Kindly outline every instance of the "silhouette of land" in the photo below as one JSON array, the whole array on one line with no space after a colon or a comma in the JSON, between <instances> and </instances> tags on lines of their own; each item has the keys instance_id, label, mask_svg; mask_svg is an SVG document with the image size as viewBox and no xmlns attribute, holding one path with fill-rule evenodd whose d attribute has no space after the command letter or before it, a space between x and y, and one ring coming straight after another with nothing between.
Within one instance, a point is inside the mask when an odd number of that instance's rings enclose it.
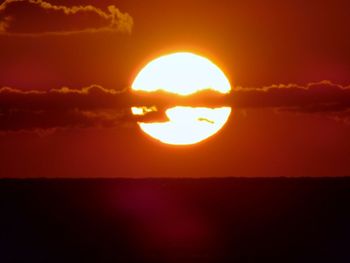
<instances>
[{"instance_id":1,"label":"silhouette of land","mask_svg":"<svg viewBox=\"0 0 350 263\"><path fill-rule=\"evenodd\" d=\"M0 180L0 262L158 262L336 262L350 262L350 178L311 178L289 179L284 178L264 179L143 179L139 180L125 179L57 179L18 180L6 179Z\"/></svg>"}]
</instances>

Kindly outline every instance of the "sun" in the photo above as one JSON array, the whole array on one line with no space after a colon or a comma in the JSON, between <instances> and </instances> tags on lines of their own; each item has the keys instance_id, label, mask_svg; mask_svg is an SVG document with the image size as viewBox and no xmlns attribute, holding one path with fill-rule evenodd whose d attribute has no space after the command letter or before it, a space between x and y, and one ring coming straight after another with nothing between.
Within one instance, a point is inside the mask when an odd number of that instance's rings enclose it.
<instances>
[{"instance_id":1,"label":"sun","mask_svg":"<svg viewBox=\"0 0 350 263\"><path fill-rule=\"evenodd\" d=\"M139 73L136 77L131 87L133 91L153 92L162 91L182 96L190 96L198 92L206 90L210 90L218 92L222 94L228 94L231 90L231 86L227 78L220 68L207 58L188 52L179 52L160 57L147 64ZM198 143L208 138L218 132L224 125L227 121L231 113L231 107L219 107L215 108L203 107L192 107L179 105L168 109L164 113L168 120L164 122L138 122L140 128L147 134L163 143L175 145L188 145ZM132 113L135 115L145 115L150 112L157 111L156 105L152 107L132 107Z\"/></svg>"},{"instance_id":2,"label":"sun","mask_svg":"<svg viewBox=\"0 0 350 263\"><path fill-rule=\"evenodd\" d=\"M180 52L163 56L152 61L141 70L135 79L132 85L132 89L136 91L143 91L152 92L161 90L181 95L190 95L203 90L209 89L217 91L221 93L229 93L231 89L229 81L220 68L208 59L201 56L186 52Z\"/></svg>"}]
</instances>

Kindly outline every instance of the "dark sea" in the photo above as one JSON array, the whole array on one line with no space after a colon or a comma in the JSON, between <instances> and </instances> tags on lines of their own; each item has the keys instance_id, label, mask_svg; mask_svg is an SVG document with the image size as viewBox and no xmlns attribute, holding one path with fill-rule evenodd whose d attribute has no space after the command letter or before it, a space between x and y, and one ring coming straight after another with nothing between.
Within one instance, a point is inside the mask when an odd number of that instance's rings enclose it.
<instances>
[{"instance_id":1,"label":"dark sea","mask_svg":"<svg viewBox=\"0 0 350 263\"><path fill-rule=\"evenodd\" d=\"M307 178L291 179L285 178L262 178L258 179L229 178L225 179L52 179L18 180L6 179L0 180L0 263L17 262L100 262L202 262L277 262L281 263L294 262L313 262L350 263L350 178Z\"/></svg>"}]
</instances>

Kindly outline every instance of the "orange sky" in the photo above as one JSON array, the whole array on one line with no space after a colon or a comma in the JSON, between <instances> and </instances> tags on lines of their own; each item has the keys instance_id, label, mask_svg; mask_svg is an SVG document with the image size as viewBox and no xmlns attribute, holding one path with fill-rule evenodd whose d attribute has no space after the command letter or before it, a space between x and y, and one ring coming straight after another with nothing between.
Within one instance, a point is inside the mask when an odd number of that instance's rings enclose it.
<instances>
[{"instance_id":1,"label":"orange sky","mask_svg":"<svg viewBox=\"0 0 350 263\"><path fill-rule=\"evenodd\" d=\"M135 176L139 177L178 176L335 176L350 175L350 119L349 115L350 101L349 89L350 79L350 30L347 25L349 5L348 1L265 1L199 1L195 0L163 1L74 1L74 5L91 6L72 11L70 1L50 1L51 5L45 7L25 1L8 1L0 1L0 129L0 177L106 177ZM180 49L198 52L214 60L227 74L234 87L241 86L242 90L234 92L228 102L234 107L231 119L222 131L205 143L182 149L161 145L143 135L126 111L132 101L128 93L110 95L109 89L120 91L129 87L138 70L150 59L162 54ZM65 86L79 90L92 86L88 97L63 92L45 93L38 98L25 92L31 90L45 92ZM106 121L106 111L114 117ZM317 85L311 83L328 80Z\"/></svg>"}]
</instances>

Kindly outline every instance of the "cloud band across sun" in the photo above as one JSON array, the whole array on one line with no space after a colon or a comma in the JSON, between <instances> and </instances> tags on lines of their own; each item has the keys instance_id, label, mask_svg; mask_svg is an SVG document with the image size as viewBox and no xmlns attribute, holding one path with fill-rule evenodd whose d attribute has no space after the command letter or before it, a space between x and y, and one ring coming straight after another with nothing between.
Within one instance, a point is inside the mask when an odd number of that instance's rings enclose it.
<instances>
[{"instance_id":1,"label":"cloud band across sun","mask_svg":"<svg viewBox=\"0 0 350 263\"><path fill-rule=\"evenodd\" d=\"M6 87L0 88L0 132L11 131L80 127L116 127L122 124L139 121L165 120L165 110L170 107L178 105L205 106L228 105L234 109L243 109L274 108L281 112L287 111L299 113L322 114L346 121L350 121L350 87L334 84L328 81L324 81L303 86L294 84L284 85L275 85L259 88L235 88L230 95L219 95L215 97L208 91L201 92L188 98L179 96L178 99L161 92L153 96L147 94L135 96L126 89L121 90L107 89L97 85L93 85L79 89L74 89L65 87L58 89L52 89L48 91L36 90L30 91ZM137 106L157 106L158 112L153 111L143 116L131 116L130 107Z\"/></svg>"}]
</instances>

